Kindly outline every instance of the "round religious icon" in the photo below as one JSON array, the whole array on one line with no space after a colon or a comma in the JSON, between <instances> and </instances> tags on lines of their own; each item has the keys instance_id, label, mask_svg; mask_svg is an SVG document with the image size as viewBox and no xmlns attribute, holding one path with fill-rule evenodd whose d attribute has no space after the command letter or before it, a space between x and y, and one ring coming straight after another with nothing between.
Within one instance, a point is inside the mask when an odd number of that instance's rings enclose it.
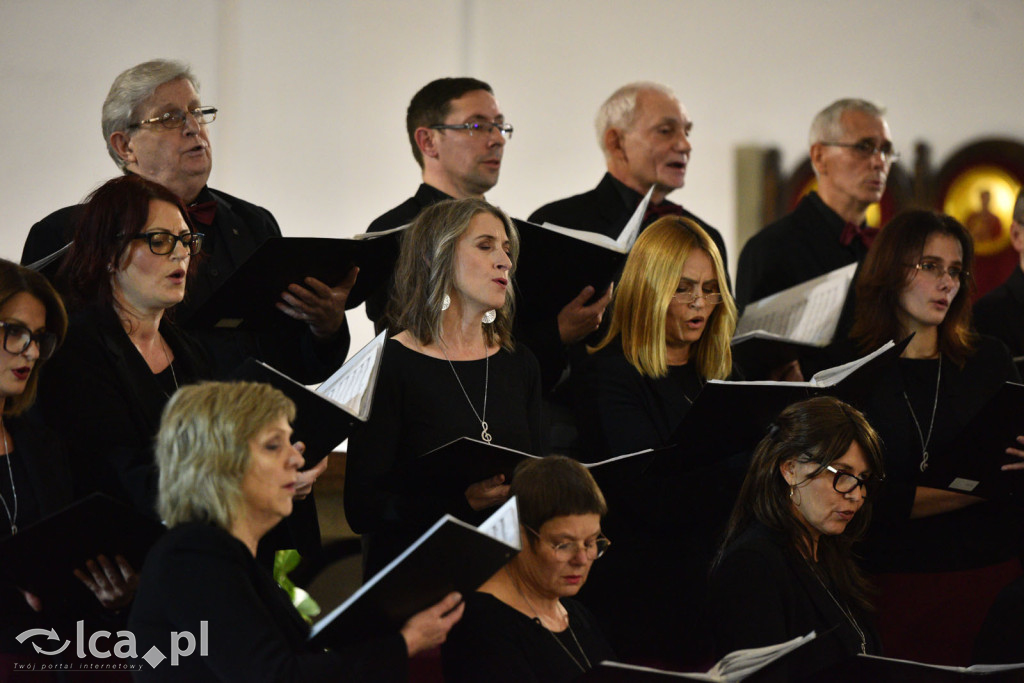
<instances>
[{"instance_id":1,"label":"round religious icon","mask_svg":"<svg viewBox=\"0 0 1024 683\"><path fill-rule=\"evenodd\" d=\"M942 211L958 219L967 228L973 237L976 253L980 256L990 256L1001 252L1009 246L1013 207L1017 194L1021 187L1021 182L1005 169L991 165L980 165L967 168L953 179L944 197Z\"/></svg>"}]
</instances>

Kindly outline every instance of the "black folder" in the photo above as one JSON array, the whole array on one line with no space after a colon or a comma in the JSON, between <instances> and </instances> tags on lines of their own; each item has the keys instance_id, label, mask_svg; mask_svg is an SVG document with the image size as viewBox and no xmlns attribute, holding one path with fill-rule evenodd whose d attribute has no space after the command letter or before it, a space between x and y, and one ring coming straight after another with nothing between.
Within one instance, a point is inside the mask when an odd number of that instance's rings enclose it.
<instances>
[{"instance_id":1,"label":"black folder","mask_svg":"<svg viewBox=\"0 0 1024 683\"><path fill-rule=\"evenodd\" d=\"M510 560L519 550L519 541L512 545L484 533L464 522L446 514L401 555L379 572L345 602L315 624L311 633L311 641L321 647L346 645L397 632L409 618L438 602L454 590L465 595L475 590ZM481 527L499 518L516 527L512 532L518 540L518 518L514 497L497 510Z\"/></svg>"},{"instance_id":2,"label":"black folder","mask_svg":"<svg viewBox=\"0 0 1024 683\"><path fill-rule=\"evenodd\" d=\"M1024 502L1024 471L1001 471L1001 465L1023 462L1019 458L1005 453L1007 447L1024 448L1015 438L1024 433L1024 385L1006 382L968 423L960 433L930 461L930 465L918 481L921 485L976 495L984 498Z\"/></svg>"},{"instance_id":3,"label":"black folder","mask_svg":"<svg viewBox=\"0 0 1024 683\"><path fill-rule=\"evenodd\" d=\"M250 357L233 374L236 379L269 384L280 390L296 404L296 418L293 424L293 440L303 442L306 448L304 458L306 462L304 469L309 469L317 464L347 438L361 420L336 403L307 388L271 367Z\"/></svg>"},{"instance_id":4,"label":"black folder","mask_svg":"<svg viewBox=\"0 0 1024 683\"><path fill-rule=\"evenodd\" d=\"M0 542L0 575L4 580L38 596L48 613L78 614L83 607L89 608L98 603L92 594L72 573L75 568L86 571L86 561L103 553L112 563L117 555L122 555L137 572L141 571L146 553L164 531L163 525L126 504L99 493L95 493L21 530L15 535Z\"/></svg>"},{"instance_id":5,"label":"black folder","mask_svg":"<svg viewBox=\"0 0 1024 683\"><path fill-rule=\"evenodd\" d=\"M502 474L506 476L506 483L510 481L515 467L525 459L538 457L518 450L466 437L461 437L420 456L386 476L388 480L383 483L385 487L400 493L416 490L429 490L440 496L450 497L461 496L471 484Z\"/></svg>"}]
</instances>

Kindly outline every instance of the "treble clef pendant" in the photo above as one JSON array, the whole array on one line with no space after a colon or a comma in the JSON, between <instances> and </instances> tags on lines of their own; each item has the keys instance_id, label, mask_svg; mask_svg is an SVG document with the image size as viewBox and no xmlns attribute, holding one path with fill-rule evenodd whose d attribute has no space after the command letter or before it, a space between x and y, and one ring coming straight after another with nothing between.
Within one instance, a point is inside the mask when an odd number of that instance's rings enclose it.
<instances>
[{"instance_id":1,"label":"treble clef pendant","mask_svg":"<svg viewBox=\"0 0 1024 683\"><path fill-rule=\"evenodd\" d=\"M928 461L929 455L927 451L923 451L922 460L920 465L920 469L923 473L928 467Z\"/></svg>"},{"instance_id":2,"label":"treble clef pendant","mask_svg":"<svg viewBox=\"0 0 1024 683\"><path fill-rule=\"evenodd\" d=\"M483 421L481 422L482 430L481 435L481 439L487 443L491 443L493 438L490 434L488 430L489 428L487 422Z\"/></svg>"}]
</instances>

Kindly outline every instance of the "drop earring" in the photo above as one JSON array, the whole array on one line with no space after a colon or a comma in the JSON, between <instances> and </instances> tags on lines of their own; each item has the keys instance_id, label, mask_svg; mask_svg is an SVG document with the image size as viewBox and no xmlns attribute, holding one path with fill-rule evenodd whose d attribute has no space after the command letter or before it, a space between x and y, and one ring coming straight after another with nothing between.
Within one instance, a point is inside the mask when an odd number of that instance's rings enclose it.
<instances>
[{"instance_id":1,"label":"drop earring","mask_svg":"<svg viewBox=\"0 0 1024 683\"><path fill-rule=\"evenodd\" d=\"M451 304L451 300L449 294L444 294L441 306L441 310L444 311L448 310Z\"/></svg>"},{"instance_id":2,"label":"drop earring","mask_svg":"<svg viewBox=\"0 0 1024 683\"><path fill-rule=\"evenodd\" d=\"M495 309L491 309L484 314L482 320L482 324L491 324L496 320L497 314Z\"/></svg>"}]
</instances>

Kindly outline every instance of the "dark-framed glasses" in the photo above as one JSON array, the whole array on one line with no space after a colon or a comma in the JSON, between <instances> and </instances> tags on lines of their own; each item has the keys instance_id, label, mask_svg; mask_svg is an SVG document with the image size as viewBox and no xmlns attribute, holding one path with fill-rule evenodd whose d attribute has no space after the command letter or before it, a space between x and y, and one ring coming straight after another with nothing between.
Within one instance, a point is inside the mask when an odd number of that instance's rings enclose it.
<instances>
[{"instance_id":1,"label":"dark-framed glasses","mask_svg":"<svg viewBox=\"0 0 1024 683\"><path fill-rule=\"evenodd\" d=\"M488 136L493 130L497 132L506 139L511 139L514 129L513 125L509 123L489 122L471 122L460 124L436 124L428 127L435 130L466 130L471 137L478 132Z\"/></svg>"},{"instance_id":2,"label":"dark-framed glasses","mask_svg":"<svg viewBox=\"0 0 1024 683\"><path fill-rule=\"evenodd\" d=\"M725 296L720 292L704 292L693 289L688 289L678 288L672 298L680 303L691 304L702 298L708 305L716 305L723 302Z\"/></svg>"},{"instance_id":3,"label":"dark-framed glasses","mask_svg":"<svg viewBox=\"0 0 1024 683\"><path fill-rule=\"evenodd\" d=\"M536 531L529 526L523 525L527 530L554 550L556 557L561 561L567 561L573 558L582 550L588 559L594 560L602 556L611 545L611 541L602 534L596 538L583 541L567 541L557 544L546 540Z\"/></svg>"},{"instance_id":4,"label":"dark-framed glasses","mask_svg":"<svg viewBox=\"0 0 1024 683\"><path fill-rule=\"evenodd\" d=\"M202 106L186 112L180 110L167 112L157 117L146 119L130 125L129 128L136 128L145 125L159 125L167 129L174 129L183 127L185 123L187 116L191 115L195 119L198 124L204 125L212 122L216 119L218 108L211 106Z\"/></svg>"},{"instance_id":5,"label":"dark-framed glasses","mask_svg":"<svg viewBox=\"0 0 1024 683\"><path fill-rule=\"evenodd\" d=\"M180 235L162 231L160 232L148 232L133 236L131 240L146 240L151 252L156 255L167 255L173 252L178 241L182 244L191 255L197 254L201 249L204 233L187 232Z\"/></svg>"},{"instance_id":6,"label":"dark-framed glasses","mask_svg":"<svg viewBox=\"0 0 1024 683\"><path fill-rule=\"evenodd\" d=\"M894 149L892 143L888 141L884 141L878 144L871 140L865 139L854 143L832 142L822 142L821 145L846 148L851 150L854 154L860 158L865 159L871 158L876 154L881 154L883 160L892 163L898 161L901 156L900 152Z\"/></svg>"},{"instance_id":7,"label":"dark-framed glasses","mask_svg":"<svg viewBox=\"0 0 1024 683\"><path fill-rule=\"evenodd\" d=\"M858 487L862 487L863 491L865 497L871 497L877 493L878 486L881 484L882 479L872 478L862 478L836 468L831 465L827 465L823 468L833 474L833 487L836 492L843 494L848 494Z\"/></svg>"},{"instance_id":8,"label":"dark-framed glasses","mask_svg":"<svg viewBox=\"0 0 1024 683\"><path fill-rule=\"evenodd\" d=\"M32 333L29 329L20 323L0 322L0 326L3 330L3 349L9 353L16 355L23 354L29 347L32 342L36 342L38 348L40 360L46 360L51 356L57 346L57 334L49 332Z\"/></svg>"},{"instance_id":9,"label":"dark-framed glasses","mask_svg":"<svg viewBox=\"0 0 1024 683\"><path fill-rule=\"evenodd\" d=\"M956 283L960 284L970 273L959 266L952 265L947 268L935 261L923 261L912 265L918 271L934 281L940 281L943 277L947 275Z\"/></svg>"}]
</instances>

